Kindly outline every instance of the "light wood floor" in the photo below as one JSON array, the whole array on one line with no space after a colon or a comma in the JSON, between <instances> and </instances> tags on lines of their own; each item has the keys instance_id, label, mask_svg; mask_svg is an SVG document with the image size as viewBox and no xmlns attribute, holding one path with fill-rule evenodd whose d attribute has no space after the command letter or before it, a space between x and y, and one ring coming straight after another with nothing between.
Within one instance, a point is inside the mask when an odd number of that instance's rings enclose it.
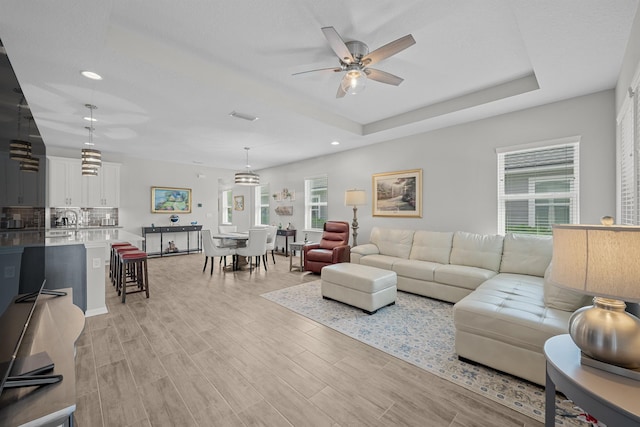
<instances>
[{"instance_id":1,"label":"light wood floor","mask_svg":"<svg viewBox=\"0 0 640 427\"><path fill-rule=\"evenodd\" d=\"M513 426L542 427L540 423L290 311L261 297L262 293L320 278L306 273L288 272L288 258L276 255L276 265L270 264L268 271L221 273L217 261L213 275L202 273L204 254L149 259L151 297L147 300L140 294L128 295L126 304L121 304L107 279L107 302L109 314L88 318L85 329L77 344L77 425L81 427L114 426L307 426Z\"/></svg>"}]
</instances>

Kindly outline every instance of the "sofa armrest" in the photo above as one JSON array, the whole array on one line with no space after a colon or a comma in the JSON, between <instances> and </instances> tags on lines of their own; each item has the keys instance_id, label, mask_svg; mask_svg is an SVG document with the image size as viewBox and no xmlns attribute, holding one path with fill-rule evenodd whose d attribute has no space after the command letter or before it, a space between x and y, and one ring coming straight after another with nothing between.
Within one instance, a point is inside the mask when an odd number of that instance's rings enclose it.
<instances>
[{"instance_id":1,"label":"sofa armrest","mask_svg":"<svg viewBox=\"0 0 640 427\"><path fill-rule=\"evenodd\" d=\"M366 243L368 244L364 244L356 246L352 248L351 247L351 252L362 256L377 254L379 254L379 250L377 245L370 243Z\"/></svg>"},{"instance_id":2,"label":"sofa armrest","mask_svg":"<svg viewBox=\"0 0 640 427\"><path fill-rule=\"evenodd\" d=\"M340 245L342 246L337 246L333 248L333 253L332 255L333 263L350 262L350 251L351 247L348 245Z\"/></svg>"}]
</instances>

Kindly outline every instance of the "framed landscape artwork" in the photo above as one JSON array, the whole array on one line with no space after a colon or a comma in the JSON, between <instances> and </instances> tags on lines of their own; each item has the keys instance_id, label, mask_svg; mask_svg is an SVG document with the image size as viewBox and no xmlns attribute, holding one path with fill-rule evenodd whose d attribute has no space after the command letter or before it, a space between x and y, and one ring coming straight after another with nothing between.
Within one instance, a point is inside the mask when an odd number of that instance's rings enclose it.
<instances>
[{"instance_id":1,"label":"framed landscape artwork","mask_svg":"<svg viewBox=\"0 0 640 427\"><path fill-rule=\"evenodd\" d=\"M422 217L422 169L416 169L402 171L374 174L372 178L372 193L373 197L372 206L372 215L383 217Z\"/></svg>"},{"instance_id":2,"label":"framed landscape artwork","mask_svg":"<svg viewBox=\"0 0 640 427\"><path fill-rule=\"evenodd\" d=\"M151 187L151 209L152 213L191 213L192 208L191 195L191 189L185 188L157 187Z\"/></svg>"}]
</instances>

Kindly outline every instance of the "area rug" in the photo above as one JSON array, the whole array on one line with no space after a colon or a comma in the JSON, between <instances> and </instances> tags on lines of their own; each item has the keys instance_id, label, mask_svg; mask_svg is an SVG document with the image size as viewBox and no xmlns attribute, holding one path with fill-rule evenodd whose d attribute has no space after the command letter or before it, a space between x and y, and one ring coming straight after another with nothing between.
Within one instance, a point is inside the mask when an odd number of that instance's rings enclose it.
<instances>
[{"instance_id":1,"label":"area rug","mask_svg":"<svg viewBox=\"0 0 640 427\"><path fill-rule=\"evenodd\" d=\"M397 304L380 309L375 315L367 315L358 309L335 301L322 299L319 280L263 294L265 298L324 325L407 362L541 422L544 422L544 388L486 367L459 361L454 350L453 304L398 291ZM560 394L556 398L556 425L573 426L603 426Z\"/></svg>"}]
</instances>

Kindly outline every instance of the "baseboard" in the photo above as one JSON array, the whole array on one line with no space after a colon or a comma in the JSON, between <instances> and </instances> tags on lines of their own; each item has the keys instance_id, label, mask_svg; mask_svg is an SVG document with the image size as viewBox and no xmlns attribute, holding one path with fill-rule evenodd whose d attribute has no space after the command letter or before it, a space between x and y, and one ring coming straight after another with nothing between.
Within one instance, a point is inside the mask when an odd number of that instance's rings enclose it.
<instances>
[{"instance_id":1,"label":"baseboard","mask_svg":"<svg viewBox=\"0 0 640 427\"><path fill-rule=\"evenodd\" d=\"M106 307L102 307L100 308L88 310L85 313L85 317L90 317L103 314L107 314L108 313L108 309Z\"/></svg>"}]
</instances>

